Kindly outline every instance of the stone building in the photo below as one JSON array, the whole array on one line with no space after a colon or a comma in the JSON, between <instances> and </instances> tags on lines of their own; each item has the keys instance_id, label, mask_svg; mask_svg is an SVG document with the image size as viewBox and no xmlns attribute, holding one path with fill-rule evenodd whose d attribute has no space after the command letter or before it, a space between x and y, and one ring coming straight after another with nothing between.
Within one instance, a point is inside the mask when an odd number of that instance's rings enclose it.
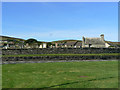
<instances>
[{"instance_id":1,"label":"stone building","mask_svg":"<svg viewBox=\"0 0 120 90\"><path fill-rule=\"evenodd\" d=\"M59 43L55 43L55 48L64 48L65 46L65 42L57 42Z\"/></svg>"},{"instance_id":2,"label":"stone building","mask_svg":"<svg viewBox=\"0 0 120 90\"><path fill-rule=\"evenodd\" d=\"M82 47L84 48L88 47L91 48L89 47L100 48L108 48L109 46L110 45L106 43L104 39L104 34L101 34L99 38L97 37L91 38L85 37L81 38L83 39L82 42Z\"/></svg>"},{"instance_id":3,"label":"stone building","mask_svg":"<svg viewBox=\"0 0 120 90\"><path fill-rule=\"evenodd\" d=\"M69 41L65 43L64 46L68 48L73 48L75 46L76 42L77 41Z\"/></svg>"},{"instance_id":4,"label":"stone building","mask_svg":"<svg viewBox=\"0 0 120 90\"><path fill-rule=\"evenodd\" d=\"M43 48L47 48L47 43L43 43L42 46L43 44Z\"/></svg>"},{"instance_id":5,"label":"stone building","mask_svg":"<svg viewBox=\"0 0 120 90\"><path fill-rule=\"evenodd\" d=\"M74 47L77 48L82 48L82 42L77 41L77 42Z\"/></svg>"},{"instance_id":6,"label":"stone building","mask_svg":"<svg viewBox=\"0 0 120 90\"><path fill-rule=\"evenodd\" d=\"M65 43L64 46L64 47L69 48L81 48L82 46L82 42L76 41L69 41Z\"/></svg>"},{"instance_id":7,"label":"stone building","mask_svg":"<svg viewBox=\"0 0 120 90\"><path fill-rule=\"evenodd\" d=\"M107 43L105 44L109 46L109 48L119 48L119 44L120 45L118 42L114 42L104 41Z\"/></svg>"}]
</instances>

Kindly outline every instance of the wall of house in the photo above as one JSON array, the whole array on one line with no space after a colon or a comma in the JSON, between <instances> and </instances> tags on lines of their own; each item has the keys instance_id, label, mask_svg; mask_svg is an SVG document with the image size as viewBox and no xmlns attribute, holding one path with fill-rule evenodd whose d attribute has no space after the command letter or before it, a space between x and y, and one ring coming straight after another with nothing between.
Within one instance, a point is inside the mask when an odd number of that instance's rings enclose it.
<instances>
[{"instance_id":1,"label":"wall of house","mask_svg":"<svg viewBox=\"0 0 120 90\"><path fill-rule=\"evenodd\" d=\"M107 43L105 43L105 47L108 48L110 45Z\"/></svg>"},{"instance_id":2,"label":"wall of house","mask_svg":"<svg viewBox=\"0 0 120 90\"><path fill-rule=\"evenodd\" d=\"M102 48L105 48L107 46L103 45L92 44L90 47ZM89 47L89 45L84 45L84 47Z\"/></svg>"},{"instance_id":3,"label":"wall of house","mask_svg":"<svg viewBox=\"0 0 120 90\"><path fill-rule=\"evenodd\" d=\"M41 48L37 49L3 49L2 52L3 55L11 55L26 54L82 54L97 53L120 53L120 48Z\"/></svg>"},{"instance_id":4,"label":"wall of house","mask_svg":"<svg viewBox=\"0 0 120 90\"><path fill-rule=\"evenodd\" d=\"M106 47L104 46L106 45L91 45L91 47L102 48Z\"/></svg>"}]
</instances>

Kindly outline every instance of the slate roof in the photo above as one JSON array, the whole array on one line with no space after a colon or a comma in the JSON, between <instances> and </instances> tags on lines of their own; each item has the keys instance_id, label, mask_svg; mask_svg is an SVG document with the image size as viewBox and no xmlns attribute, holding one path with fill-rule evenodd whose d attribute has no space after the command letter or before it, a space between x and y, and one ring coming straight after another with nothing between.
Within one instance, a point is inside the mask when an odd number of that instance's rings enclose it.
<instances>
[{"instance_id":1,"label":"slate roof","mask_svg":"<svg viewBox=\"0 0 120 90\"><path fill-rule=\"evenodd\" d=\"M105 41L102 40L102 38L85 38L85 44L92 44L101 45L105 45Z\"/></svg>"},{"instance_id":2,"label":"slate roof","mask_svg":"<svg viewBox=\"0 0 120 90\"><path fill-rule=\"evenodd\" d=\"M58 46L62 46L66 43L64 42L60 43L58 43Z\"/></svg>"},{"instance_id":3,"label":"slate roof","mask_svg":"<svg viewBox=\"0 0 120 90\"><path fill-rule=\"evenodd\" d=\"M119 47L118 45L108 42L107 42L110 46Z\"/></svg>"},{"instance_id":4,"label":"slate roof","mask_svg":"<svg viewBox=\"0 0 120 90\"><path fill-rule=\"evenodd\" d=\"M76 41L69 41L65 43L65 45L70 46L76 46L74 45L78 42Z\"/></svg>"},{"instance_id":5,"label":"slate roof","mask_svg":"<svg viewBox=\"0 0 120 90\"><path fill-rule=\"evenodd\" d=\"M77 46L82 46L82 42L78 42L74 45Z\"/></svg>"}]
</instances>

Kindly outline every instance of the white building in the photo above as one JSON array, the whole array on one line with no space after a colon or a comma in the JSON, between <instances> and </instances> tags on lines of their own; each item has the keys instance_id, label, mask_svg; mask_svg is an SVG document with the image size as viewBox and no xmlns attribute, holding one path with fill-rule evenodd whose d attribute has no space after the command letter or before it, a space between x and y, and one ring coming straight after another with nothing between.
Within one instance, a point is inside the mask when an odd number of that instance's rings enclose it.
<instances>
[{"instance_id":1,"label":"white building","mask_svg":"<svg viewBox=\"0 0 120 90\"><path fill-rule=\"evenodd\" d=\"M41 44L43 45L43 48L47 48L47 44L45 43Z\"/></svg>"}]
</instances>

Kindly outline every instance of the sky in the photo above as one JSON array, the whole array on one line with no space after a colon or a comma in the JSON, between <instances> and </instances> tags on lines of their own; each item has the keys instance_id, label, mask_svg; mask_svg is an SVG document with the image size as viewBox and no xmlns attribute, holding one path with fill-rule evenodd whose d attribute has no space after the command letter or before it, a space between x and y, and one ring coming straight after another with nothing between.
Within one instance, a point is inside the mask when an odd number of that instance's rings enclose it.
<instances>
[{"instance_id":1,"label":"sky","mask_svg":"<svg viewBox=\"0 0 120 90\"><path fill-rule=\"evenodd\" d=\"M66 40L71 39L82 40L82 36L87 37L100 37L100 33L105 35L105 40L110 41L118 41L118 3L116 2L3 2L2 5L2 35L9 36L26 39L33 38L37 39L39 41L47 41Z\"/></svg>"}]
</instances>

